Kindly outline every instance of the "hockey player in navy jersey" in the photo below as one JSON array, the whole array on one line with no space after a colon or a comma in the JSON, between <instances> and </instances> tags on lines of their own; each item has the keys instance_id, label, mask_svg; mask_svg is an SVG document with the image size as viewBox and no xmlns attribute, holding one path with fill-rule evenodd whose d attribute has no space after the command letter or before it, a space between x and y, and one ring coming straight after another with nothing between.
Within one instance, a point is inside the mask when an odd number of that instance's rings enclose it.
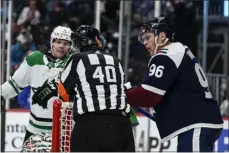
<instances>
[{"instance_id":1,"label":"hockey player in navy jersey","mask_svg":"<svg viewBox=\"0 0 229 153\"><path fill-rule=\"evenodd\" d=\"M128 90L127 95L128 99L128 103L132 106L149 107L153 107L156 113L155 116L158 129L163 143L171 139L176 136L178 136L178 142L177 151L186 151L191 152L195 151L206 152L212 152L214 144L220 135L223 127L223 120L217 103L213 98L209 88L207 79L202 69L197 60L188 47L178 42L174 42L174 33L173 26L166 17L157 17L143 24L139 36L139 41L144 44L151 56L151 58L148 64L148 71L145 79L141 86Z\"/></svg>"}]
</instances>

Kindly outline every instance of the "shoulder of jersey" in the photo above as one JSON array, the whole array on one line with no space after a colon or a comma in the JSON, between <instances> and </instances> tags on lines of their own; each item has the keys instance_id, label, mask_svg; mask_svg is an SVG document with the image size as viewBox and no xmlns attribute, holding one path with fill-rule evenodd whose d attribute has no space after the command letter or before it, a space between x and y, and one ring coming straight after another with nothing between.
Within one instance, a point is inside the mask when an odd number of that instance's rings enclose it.
<instances>
[{"instance_id":1,"label":"shoulder of jersey","mask_svg":"<svg viewBox=\"0 0 229 153\"><path fill-rule=\"evenodd\" d=\"M106 53L105 51L104 55L108 55L112 57L113 57L113 59L118 61L121 62L121 60L117 57L109 53Z\"/></svg>"},{"instance_id":2,"label":"shoulder of jersey","mask_svg":"<svg viewBox=\"0 0 229 153\"><path fill-rule=\"evenodd\" d=\"M161 50L161 51L152 57L150 61L154 58L158 56L166 56L170 58L176 65L176 67L180 67L178 66L180 65L185 53L185 48L187 47L182 44L178 42L175 43L173 43L169 45L162 49Z\"/></svg>"},{"instance_id":3,"label":"shoulder of jersey","mask_svg":"<svg viewBox=\"0 0 229 153\"><path fill-rule=\"evenodd\" d=\"M27 64L30 66L39 65L45 65L43 58L44 54L39 51L35 51L33 52L26 57Z\"/></svg>"},{"instance_id":4,"label":"shoulder of jersey","mask_svg":"<svg viewBox=\"0 0 229 153\"><path fill-rule=\"evenodd\" d=\"M74 58L78 58L86 55L88 54L78 52L73 54L69 57Z\"/></svg>"}]
</instances>

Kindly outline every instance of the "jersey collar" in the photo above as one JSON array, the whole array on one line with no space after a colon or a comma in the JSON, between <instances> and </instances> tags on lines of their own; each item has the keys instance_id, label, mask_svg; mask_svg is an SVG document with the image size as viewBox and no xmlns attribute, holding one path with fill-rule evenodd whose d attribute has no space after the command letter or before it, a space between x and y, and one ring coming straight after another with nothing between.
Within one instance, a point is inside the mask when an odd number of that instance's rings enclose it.
<instances>
[{"instance_id":1,"label":"jersey collar","mask_svg":"<svg viewBox=\"0 0 229 153\"><path fill-rule=\"evenodd\" d=\"M58 59L54 61L49 60L49 59L45 54L43 57L43 60L45 64L46 65L50 68L55 68L53 67L58 68L62 68L66 65L65 64L68 60L70 56L68 55L67 55L62 59Z\"/></svg>"}]
</instances>

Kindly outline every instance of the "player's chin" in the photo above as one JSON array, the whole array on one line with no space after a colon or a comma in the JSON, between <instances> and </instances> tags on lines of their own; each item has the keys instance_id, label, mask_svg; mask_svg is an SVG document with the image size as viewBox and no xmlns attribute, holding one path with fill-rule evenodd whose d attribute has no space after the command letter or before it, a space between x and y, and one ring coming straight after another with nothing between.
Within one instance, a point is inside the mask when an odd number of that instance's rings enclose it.
<instances>
[{"instance_id":1,"label":"player's chin","mask_svg":"<svg viewBox=\"0 0 229 153\"><path fill-rule=\"evenodd\" d=\"M58 59L63 58L66 54L67 53L58 52L56 54L56 58L60 58Z\"/></svg>"},{"instance_id":2,"label":"player's chin","mask_svg":"<svg viewBox=\"0 0 229 153\"><path fill-rule=\"evenodd\" d=\"M151 55L153 54L153 52L152 48L147 48L148 53Z\"/></svg>"}]
</instances>

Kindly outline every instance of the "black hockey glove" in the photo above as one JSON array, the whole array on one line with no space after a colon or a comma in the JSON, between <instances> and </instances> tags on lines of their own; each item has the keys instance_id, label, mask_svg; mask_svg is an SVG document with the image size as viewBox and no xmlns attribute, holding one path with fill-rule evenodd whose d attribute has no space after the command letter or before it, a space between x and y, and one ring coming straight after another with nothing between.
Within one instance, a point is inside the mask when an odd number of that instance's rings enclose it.
<instances>
[{"instance_id":1,"label":"black hockey glove","mask_svg":"<svg viewBox=\"0 0 229 153\"><path fill-rule=\"evenodd\" d=\"M33 19L33 21L32 19L30 23L31 29L31 33L33 37L33 40L37 49L44 54L49 58L52 60L56 60L57 58L50 53L48 48L45 44L43 39L45 39L42 36L40 28L40 23L38 19Z\"/></svg>"},{"instance_id":2,"label":"black hockey glove","mask_svg":"<svg viewBox=\"0 0 229 153\"><path fill-rule=\"evenodd\" d=\"M43 107L43 108L47 108L47 103L49 99L55 96L58 96L57 91L58 93L57 88L57 82L54 81L56 80L52 80L51 82L46 81L42 86L38 88L38 89L34 94L32 98L32 104L37 104Z\"/></svg>"}]
</instances>

